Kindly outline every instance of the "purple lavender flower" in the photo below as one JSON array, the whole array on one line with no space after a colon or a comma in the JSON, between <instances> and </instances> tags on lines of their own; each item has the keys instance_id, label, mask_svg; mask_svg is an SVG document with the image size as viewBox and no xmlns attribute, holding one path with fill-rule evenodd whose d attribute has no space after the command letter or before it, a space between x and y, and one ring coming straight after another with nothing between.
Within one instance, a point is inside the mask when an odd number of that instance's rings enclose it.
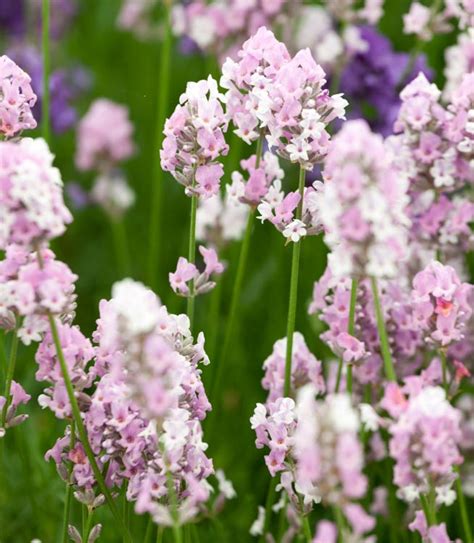
<instances>
[{"instance_id":1,"label":"purple lavender flower","mask_svg":"<svg viewBox=\"0 0 474 543\"><path fill-rule=\"evenodd\" d=\"M408 54L394 51L389 40L372 27L365 26L360 28L362 39L368 44L367 51L357 53L343 72L341 80L341 89L348 99L353 109L348 113L348 118L366 118L373 130L385 136L391 134L400 106L398 87L408 64ZM406 76L406 81L411 81L421 70L428 76L432 73L427 66L425 57L419 57L410 74Z\"/></svg>"}]
</instances>

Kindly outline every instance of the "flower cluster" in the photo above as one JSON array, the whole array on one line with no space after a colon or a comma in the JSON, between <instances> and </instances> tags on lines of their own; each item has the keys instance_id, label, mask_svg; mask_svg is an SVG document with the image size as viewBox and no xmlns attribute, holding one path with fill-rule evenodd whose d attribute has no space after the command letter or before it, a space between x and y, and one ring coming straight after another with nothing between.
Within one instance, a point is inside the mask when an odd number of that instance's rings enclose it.
<instances>
[{"instance_id":1,"label":"flower cluster","mask_svg":"<svg viewBox=\"0 0 474 543\"><path fill-rule=\"evenodd\" d=\"M325 184L318 186L316 198L320 217L325 230L325 241L332 250L330 257L331 265L334 272L341 276L351 275L361 277L373 276L380 277L394 276L397 272L397 265L404 255L409 222L405 211L408 201L406 193L408 183L402 178L398 178L382 138L371 132L365 121L348 121L334 139L324 169Z\"/></svg>"},{"instance_id":2,"label":"flower cluster","mask_svg":"<svg viewBox=\"0 0 474 543\"><path fill-rule=\"evenodd\" d=\"M189 262L186 258L182 257L178 258L177 268L175 272L169 274L169 280L171 287L176 294L187 297L192 297L209 292L215 287L216 283L211 280L211 276L223 274L224 266L219 260L216 251L212 248L207 248L203 246L199 246L199 251L203 258L205 267L201 274L195 264Z\"/></svg>"},{"instance_id":3,"label":"flower cluster","mask_svg":"<svg viewBox=\"0 0 474 543\"><path fill-rule=\"evenodd\" d=\"M347 102L339 95L330 96L328 90L323 88L326 82L324 70L315 62L308 48L300 50L292 59L283 44L277 41L271 32L261 27L256 34L245 43L239 55L242 59L237 63L228 59L223 67L222 87L229 89L227 97L231 118L241 132L245 129L249 132L243 139L250 140L258 137L257 127L265 128L269 145L283 158L299 164L303 169L311 169L327 154L329 141L328 124L336 118L343 118Z\"/></svg>"},{"instance_id":4,"label":"flower cluster","mask_svg":"<svg viewBox=\"0 0 474 543\"><path fill-rule=\"evenodd\" d=\"M53 156L44 140L24 138L17 142L0 142L0 249L5 249L7 245L13 243L28 246L57 237L64 232L66 225L73 219L63 202L62 183L59 171L53 165Z\"/></svg>"},{"instance_id":5,"label":"flower cluster","mask_svg":"<svg viewBox=\"0 0 474 543\"><path fill-rule=\"evenodd\" d=\"M472 296L473 292L472 285L461 282L454 268L442 265L440 262L434 261L416 275L413 281L413 289L412 293L415 321L418 326L426 335L426 340L444 347L463 338L464 328L472 314Z\"/></svg>"},{"instance_id":6,"label":"flower cluster","mask_svg":"<svg viewBox=\"0 0 474 543\"><path fill-rule=\"evenodd\" d=\"M132 139L133 127L128 117L128 111L126 107L104 98L100 98L94 101L86 114L79 123L77 131L77 150L75 159L77 167L83 171L95 170L108 171L119 162L127 159L134 153L134 145Z\"/></svg>"},{"instance_id":7,"label":"flower cluster","mask_svg":"<svg viewBox=\"0 0 474 543\"><path fill-rule=\"evenodd\" d=\"M462 186L466 181L473 178L468 164L471 147L467 114L469 110L469 90L470 82L468 78L453 93L453 99L458 96L457 104L451 106L449 111L439 103L441 92L434 84L430 84L422 73L401 91L402 104L395 128L400 133L398 147L394 151L399 154L399 160L403 174L409 177L413 189L419 191L431 189L438 191L451 191ZM462 156L465 151L468 156Z\"/></svg>"},{"instance_id":8,"label":"flower cluster","mask_svg":"<svg viewBox=\"0 0 474 543\"><path fill-rule=\"evenodd\" d=\"M426 387L417 393L413 392L407 399L402 392L396 412L390 408L390 414L396 418L390 426L390 454L395 459L394 482L399 488L398 495L409 503L419 499L420 495L427 495L435 490L437 503L450 505L455 499L455 494L451 487L455 477L454 467L463 461L459 451L459 445L461 438L461 413L450 405L443 390L438 387Z\"/></svg>"},{"instance_id":9,"label":"flower cluster","mask_svg":"<svg viewBox=\"0 0 474 543\"><path fill-rule=\"evenodd\" d=\"M41 248L38 253L29 253L23 246L13 245L8 245L6 252L5 260L0 261L0 327L8 330L17 328L17 333L23 343L27 345L34 341L40 341L43 333L48 329L47 314L58 315L65 322L73 321L75 306L75 288L74 284L77 278L63 262L56 260L51 250ZM40 262L38 254L42 257Z\"/></svg>"},{"instance_id":10,"label":"flower cluster","mask_svg":"<svg viewBox=\"0 0 474 543\"><path fill-rule=\"evenodd\" d=\"M217 83L211 76L206 80L187 84L186 91L181 95L179 104L165 124L163 147L160 152L162 169L169 171L178 182L186 187L186 195L191 196L196 194L202 198L208 198L218 193L221 178L224 172L223 167L217 160L220 156L226 155L228 151L228 146L225 141L224 134L227 129L227 123L222 105L222 96L218 90Z\"/></svg>"},{"instance_id":11,"label":"flower cluster","mask_svg":"<svg viewBox=\"0 0 474 543\"><path fill-rule=\"evenodd\" d=\"M245 40L256 32L258 28L265 25L270 26L274 23L283 23L290 19L290 15L298 11L300 0L275 0L271 1L259 0L249 2L245 0L231 0L204 2L200 0L193 0L184 5L175 5L173 12L173 28L176 35L186 37L194 42L200 49L212 52L223 60L227 57L233 57L238 49Z\"/></svg>"},{"instance_id":12,"label":"flower cluster","mask_svg":"<svg viewBox=\"0 0 474 543\"><path fill-rule=\"evenodd\" d=\"M290 388L292 397L297 390L308 383L312 384L319 394L325 392L325 385L322 373L321 363L309 350L303 336L296 331L293 336L292 367L291 384ZM264 361L263 366L265 375L262 381L262 386L264 390L268 391L267 404L271 403L283 396L285 373L285 362L287 343L287 339L286 338L275 341L272 354Z\"/></svg>"},{"instance_id":13,"label":"flower cluster","mask_svg":"<svg viewBox=\"0 0 474 543\"><path fill-rule=\"evenodd\" d=\"M35 104L37 98L31 86L31 77L19 67L8 57L4 55L0 57L0 133L5 137L13 137L25 129L32 129L36 127L36 123L31 110Z\"/></svg>"},{"instance_id":14,"label":"flower cluster","mask_svg":"<svg viewBox=\"0 0 474 543\"><path fill-rule=\"evenodd\" d=\"M309 503L321 501L325 504L343 506L363 496L367 487L367 480L362 471L364 463L362 448L358 438L359 422L357 413L352 406L348 395L329 395L323 400L316 400L317 391L311 384L300 390L296 411L298 422L294 435L294 456L296 460L296 484L298 489Z\"/></svg>"},{"instance_id":15,"label":"flower cluster","mask_svg":"<svg viewBox=\"0 0 474 543\"><path fill-rule=\"evenodd\" d=\"M212 461L206 456L201 423L210 407L201 379L200 363L208 364L202 333L194 345L186 316L169 314L154 293L138 283L128 279L114 285L112 300L101 302L97 331L93 335L95 347L74 327L60 327L60 339L84 419L91 446L100 467L107 467L107 484L115 489L127 484L127 500L134 502L137 513L149 513L158 524L173 525L173 499L168 486L171 477L178 508L179 522L187 522L201 510L209 497L211 488L207 480L213 473ZM66 473L67 465L71 466L71 481L78 490L79 499L95 508L100 504L101 496L95 493L95 479L81 442L72 443L67 432L46 455L58 464L59 473ZM62 394L62 381L57 360L47 334L36 358L40 366L37 377L55 383L40 399L40 403L51 408L60 417L69 415L69 402ZM226 496L234 496L227 482ZM219 474L221 486L225 482Z\"/></svg>"},{"instance_id":16,"label":"flower cluster","mask_svg":"<svg viewBox=\"0 0 474 543\"><path fill-rule=\"evenodd\" d=\"M102 98L94 101L87 112L78 125L77 136L76 166L83 171L96 170L99 174L95 180L91 193L91 200L101 206L113 220L119 220L135 201L135 194L128 184L124 175L118 168L119 163L129 158L134 152L135 148L132 138L133 126L128 116L128 108L107 99ZM110 130L111 125L114 129Z\"/></svg>"}]
</instances>

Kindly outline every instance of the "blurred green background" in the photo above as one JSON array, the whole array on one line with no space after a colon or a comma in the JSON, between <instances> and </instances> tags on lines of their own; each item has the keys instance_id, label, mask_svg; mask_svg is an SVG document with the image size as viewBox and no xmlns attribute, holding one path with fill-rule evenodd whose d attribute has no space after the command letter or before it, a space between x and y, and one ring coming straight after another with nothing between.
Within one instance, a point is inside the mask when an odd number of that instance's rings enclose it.
<instances>
[{"instance_id":1,"label":"blurred green background","mask_svg":"<svg viewBox=\"0 0 474 543\"><path fill-rule=\"evenodd\" d=\"M250 541L249 528L256 516L257 506L265 501L269 478L263 459L263 452L256 449L249 419L257 402L266 398L260 384L263 360L270 354L274 341L285 336L291 247L284 247L284 239L272 226L256 224L251 243L249 262L239 307L240 315L229 358L220 362L225 364L221 408L209 414L205 428L215 424L215 432L204 434L216 468L223 468L236 487L238 498L229 502L217 522L204 522L199 528L201 541L240 542ZM146 272L153 163L159 158L155 142L157 98L161 84L159 77L160 43L140 41L115 27L120 0L80 0L78 14L69 31L52 50L52 68L82 65L92 73L92 87L78 101L81 116L95 97L106 97L128 106L135 129L136 154L125 166L126 175L137 196L136 204L127 214L125 221L134 279L145 281ZM64 423L56 420L52 412L40 410L35 401L43 386L35 381L34 349L21 347L16 377L34 398L27 407L30 417L26 423L8 433L3 445L0 482L0 542L5 543L26 543L37 537L44 543L56 542L62 517L64 489L53 464L44 462L43 455L63 431ZM98 207L74 211L74 221L63 237L53 244L59 258L67 262L79 276L77 322L86 335L94 331L99 299L110 297L112 283L121 278L116 262L110 221ZM184 311L184 301L173 294L167 282L168 272L174 270L178 256L183 255L187 244L190 201L181 186L165 174L160 224L158 295L173 313ZM326 263L326 250L319 236L304 240L302 254L297 329L303 333L310 348L319 359L329 358L318 338L321 325L307 316L306 308L311 295L313 282L322 274ZM239 247L236 243L223 255L229 266L222 278L221 326L218 330L209 328L212 293L197 299L196 329L214 336L215 345L210 345L211 365L203 369L206 383L213 370L212 361L222 340ZM172 60L170 112L188 81L207 77L209 66L216 66L212 59L197 55L183 57L174 42ZM81 174L74 167L75 133L70 131L62 136L53 136L52 149L65 182L76 181L86 188L91 187L93 176ZM385 15L379 27L391 40L396 50L410 50L414 41L402 34L402 15L410 4L409 0L385 0ZM435 38L426 49L430 65L435 71L438 84L442 83L443 49L454 40L450 35ZM101 542L120 541L107 508L103 507L97 514L104 526ZM146 519L138 517L131 522L136 541L142 541ZM289 168L285 181L288 187L297 187L297 173ZM80 521L80 509L76 502L73 514L77 525ZM252 150L243 144L242 157L248 156ZM379 541L388 541L383 534ZM226 181L231 176L227 168Z\"/></svg>"}]
</instances>

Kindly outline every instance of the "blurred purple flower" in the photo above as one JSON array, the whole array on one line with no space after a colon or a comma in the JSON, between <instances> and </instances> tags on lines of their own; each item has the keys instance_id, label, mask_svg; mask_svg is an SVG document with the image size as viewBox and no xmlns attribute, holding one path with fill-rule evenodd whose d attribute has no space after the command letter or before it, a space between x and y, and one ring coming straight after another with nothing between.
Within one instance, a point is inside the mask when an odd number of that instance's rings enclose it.
<instances>
[{"instance_id":1,"label":"blurred purple flower","mask_svg":"<svg viewBox=\"0 0 474 543\"><path fill-rule=\"evenodd\" d=\"M14 36L23 34L25 30L25 21L24 4L19 0L2 0L0 3L0 28L8 34Z\"/></svg>"},{"instance_id":2,"label":"blurred purple flower","mask_svg":"<svg viewBox=\"0 0 474 543\"><path fill-rule=\"evenodd\" d=\"M55 133L62 133L70 128L76 123L77 115L73 102L84 91L90 86L90 77L84 69L80 68L57 70L50 75L50 92L51 124ZM32 46L19 44L14 46L7 52L8 56L30 75L33 89L38 96L38 100L33 110L34 117L39 122L41 118L42 86L42 62L40 53Z\"/></svg>"},{"instance_id":3,"label":"blurred purple flower","mask_svg":"<svg viewBox=\"0 0 474 543\"><path fill-rule=\"evenodd\" d=\"M88 193L83 189L79 183L72 181L65 184L65 190L72 207L77 210L82 209L90 205L91 201Z\"/></svg>"},{"instance_id":4,"label":"blurred purple flower","mask_svg":"<svg viewBox=\"0 0 474 543\"><path fill-rule=\"evenodd\" d=\"M398 86L410 60L408 54L394 51L389 40L372 27L360 27L362 39L368 44L367 51L356 54L351 60L343 72L341 80L341 88L352 107L347 118L366 118L373 130L385 136L391 134L400 107L400 103ZM409 82L421 71L430 78L431 73L424 56L418 58L411 73L407 75L405 82Z\"/></svg>"},{"instance_id":5,"label":"blurred purple flower","mask_svg":"<svg viewBox=\"0 0 474 543\"><path fill-rule=\"evenodd\" d=\"M41 28L41 10L42 4L41 0L0 0L0 26L9 36L22 36L28 31L27 24L27 12L31 10L32 21L36 22L36 26L39 32ZM59 39L63 34L70 24L77 11L77 5L76 0L51 0L50 11L50 31L52 39Z\"/></svg>"}]
</instances>

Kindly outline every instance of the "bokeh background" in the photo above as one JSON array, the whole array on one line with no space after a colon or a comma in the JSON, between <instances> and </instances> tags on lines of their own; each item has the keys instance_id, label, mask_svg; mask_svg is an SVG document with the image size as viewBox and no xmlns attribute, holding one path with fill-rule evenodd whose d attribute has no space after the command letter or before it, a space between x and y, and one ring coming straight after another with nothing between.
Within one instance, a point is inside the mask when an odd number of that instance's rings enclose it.
<instances>
[{"instance_id":1,"label":"bokeh background","mask_svg":"<svg viewBox=\"0 0 474 543\"><path fill-rule=\"evenodd\" d=\"M283 237L269 224L256 224L252 237L249 262L239 307L240 314L229 356L225 363L220 407L209 414L205 427L205 436L216 467L223 468L236 487L238 498L229 502L217 522L205 522L200 528L201 541L242 542L250 540L249 527L256 516L257 506L265 501L269 480L262 453L256 449L249 420L256 402L265 399L260 384L263 360L269 355L275 340L285 336L291 247L285 247ZM128 107L135 130L136 153L124 166L125 175L136 194L136 203L124 217L132 278L146 282L153 169L158 157L156 140L158 94L162 88L159 73L161 39L140 40L132 33L119 29L116 23L122 0L77 0L75 15L64 32L54 43L52 49L52 69L81 70L83 87L74 100L78 116L82 116L96 97L106 97ZM35 400L43 387L35 381L34 350L21 347L17 378L34 398L27 407L30 418L25 424L13 430L3 445L0 482L0 542L5 543L25 543L37 538L46 543L56 542L63 509L64 486L51 463L44 462L43 455L62 432L62 423L49 411L41 411ZM79 276L77 322L85 334L94 331L99 299L110 297L112 284L123 277L117 262L110 220L99 207L92 205L79 208L67 200L75 219L64 236L53 243L59 259L66 261ZM178 256L185 254L188 232L190 203L183 190L168 174L163 179L163 203L159 217L160 239L155 290L172 312L184 311L184 300L176 297L167 283L168 272L174 270ZM213 371L212 360L219 354L240 244L235 243L227 248L223 256L228 265L218 290L197 300L196 329L206 332L211 364L203 371L206 383ZM303 243L297 330L302 332L310 348L319 359L329 358L318 338L322 325L308 316L306 310L314 282L322 273L326 264L326 250L320 237L311 237ZM40 0L0 0L0 41L2 53L20 42L40 49L39 16ZM183 54L179 41L174 38L171 68L170 113L188 81L218 74L217 61L201 53ZM76 134L74 128L52 136L52 149L66 185L73 182L88 191L95 176L78 172L74 163ZM409 0L386 0L384 16L378 29L390 39L395 50L409 52L415 40L402 34L402 16L410 4ZM424 50L437 84L443 85L444 49L456 40L452 34L433 38ZM7 16L13 5L29 14L24 32L14 32ZM118 541L109 512L104 506L97 514L104 524L102 542ZM241 143L227 161L225 178L227 182L240 156L247 157L252 149ZM137 542L144 531L146 519L137 517L131 523ZM219 327L212 326L216 295L221 297ZM288 168L285 183L296 188L297 173ZM76 504L73 514L78 523L80 511ZM162 14L159 5L154 16L158 22ZM390 541L389 534L380 534L380 541Z\"/></svg>"}]
</instances>

